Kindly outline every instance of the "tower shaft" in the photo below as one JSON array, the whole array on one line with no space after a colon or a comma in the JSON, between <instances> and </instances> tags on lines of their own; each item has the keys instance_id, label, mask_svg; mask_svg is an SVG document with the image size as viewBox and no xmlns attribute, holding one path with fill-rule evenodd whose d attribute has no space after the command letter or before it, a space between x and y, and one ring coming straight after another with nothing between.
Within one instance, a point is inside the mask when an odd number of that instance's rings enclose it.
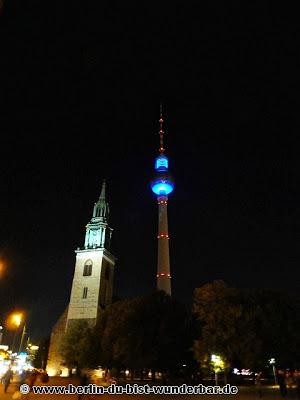
<instances>
[{"instance_id":1,"label":"tower shaft","mask_svg":"<svg viewBox=\"0 0 300 400\"><path fill-rule=\"evenodd\" d=\"M171 282L170 267L169 246L168 223L168 216L167 212L168 196L159 196L158 199L158 252L157 275L157 289L165 291L169 295L171 296Z\"/></svg>"}]
</instances>

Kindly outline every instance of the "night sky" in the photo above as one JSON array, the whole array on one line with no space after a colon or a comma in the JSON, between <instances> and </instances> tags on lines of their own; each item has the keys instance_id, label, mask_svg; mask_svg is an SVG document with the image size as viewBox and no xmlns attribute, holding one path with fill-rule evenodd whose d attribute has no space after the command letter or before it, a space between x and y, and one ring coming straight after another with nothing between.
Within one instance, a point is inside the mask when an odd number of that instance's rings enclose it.
<instances>
[{"instance_id":1,"label":"night sky","mask_svg":"<svg viewBox=\"0 0 300 400\"><path fill-rule=\"evenodd\" d=\"M1 131L0 257L7 266L7 273L0 281L0 324L9 310L18 307L26 310L29 330L34 338L46 336L69 300L75 260L74 249L84 244L85 226L91 218L93 206L100 193L102 179L107 178L113 233L112 252L118 259L115 275L115 297L122 298L146 294L155 289L156 266L157 204L148 184L154 172L153 163L159 144L158 127L159 103L163 103L165 118L165 144L176 186L169 200L169 224L173 297L188 304L192 303L193 289L216 279L224 279L228 284L243 288L270 287L296 293L299 289L299 246L295 236L299 229L299 171L296 164L299 152L296 141L299 135L299 22L293 9L276 9L266 2L235 2L200 2L192 1L164 4L152 2L109 1L93 2L7 1L0 16L0 60Z\"/></svg>"}]
</instances>

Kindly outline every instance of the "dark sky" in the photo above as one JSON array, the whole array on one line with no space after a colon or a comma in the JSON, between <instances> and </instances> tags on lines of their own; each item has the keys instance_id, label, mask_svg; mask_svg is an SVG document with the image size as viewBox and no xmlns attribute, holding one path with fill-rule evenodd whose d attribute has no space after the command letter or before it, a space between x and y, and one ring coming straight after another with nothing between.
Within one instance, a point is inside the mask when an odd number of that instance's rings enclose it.
<instances>
[{"instance_id":1,"label":"dark sky","mask_svg":"<svg viewBox=\"0 0 300 400\"><path fill-rule=\"evenodd\" d=\"M299 132L299 24L294 9L278 9L266 2L209 2L189 1L165 4L150 2L103 1L99 2L6 1L0 19L1 116L0 256L7 265L7 274L0 282L0 322L8 311L17 306L27 311L29 328L34 338L48 334L53 324L68 303L73 275L76 248L83 245L86 223L90 220L93 204L99 196L102 178L107 178L111 213L111 225L114 229L112 251L118 259L115 276L115 295L122 298L148 293L155 288L157 216L156 202L149 186L159 142L158 133L159 103L164 105L167 154L176 185L169 202L170 242L173 294L178 300L190 303L194 288L216 279L223 279L231 285L248 288L264 287L281 288L287 292L299 290L299 246L295 236L299 229L299 171L296 164L299 152L296 142Z\"/></svg>"}]
</instances>

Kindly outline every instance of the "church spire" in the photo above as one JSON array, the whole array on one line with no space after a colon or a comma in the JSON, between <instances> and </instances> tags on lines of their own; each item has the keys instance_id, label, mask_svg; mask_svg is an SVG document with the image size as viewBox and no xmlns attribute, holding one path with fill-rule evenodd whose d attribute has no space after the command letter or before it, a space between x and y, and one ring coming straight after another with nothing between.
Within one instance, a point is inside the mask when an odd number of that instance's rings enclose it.
<instances>
[{"instance_id":1,"label":"church spire","mask_svg":"<svg viewBox=\"0 0 300 400\"><path fill-rule=\"evenodd\" d=\"M102 186L100 196L99 198L101 199L105 199L106 195L106 181L105 178L102 182Z\"/></svg>"},{"instance_id":2,"label":"church spire","mask_svg":"<svg viewBox=\"0 0 300 400\"><path fill-rule=\"evenodd\" d=\"M109 217L109 205L107 201L106 200L106 181L104 180L103 179L101 191L99 198L97 202L94 206L92 222L95 222L99 221L103 222L107 222Z\"/></svg>"},{"instance_id":3,"label":"church spire","mask_svg":"<svg viewBox=\"0 0 300 400\"><path fill-rule=\"evenodd\" d=\"M112 230L109 226L109 205L106 198L106 182L104 179L102 183L101 192L98 201L94 204L93 213L91 220L86 226L85 249L90 248L105 248L109 249Z\"/></svg>"}]
</instances>

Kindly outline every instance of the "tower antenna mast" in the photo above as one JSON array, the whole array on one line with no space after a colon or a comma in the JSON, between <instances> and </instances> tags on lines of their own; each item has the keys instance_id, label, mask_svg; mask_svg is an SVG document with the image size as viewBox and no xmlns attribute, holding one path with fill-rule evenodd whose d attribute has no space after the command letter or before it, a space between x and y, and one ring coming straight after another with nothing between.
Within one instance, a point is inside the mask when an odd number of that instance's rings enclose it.
<instances>
[{"instance_id":1,"label":"tower antenna mast","mask_svg":"<svg viewBox=\"0 0 300 400\"><path fill-rule=\"evenodd\" d=\"M163 118L162 109L162 104L160 104L160 117L159 121L160 127L159 131L160 139L160 144L159 153L162 154L164 153L165 149L164 150L164 145L163 141L164 137L163 122L164 122Z\"/></svg>"}]
</instances>

